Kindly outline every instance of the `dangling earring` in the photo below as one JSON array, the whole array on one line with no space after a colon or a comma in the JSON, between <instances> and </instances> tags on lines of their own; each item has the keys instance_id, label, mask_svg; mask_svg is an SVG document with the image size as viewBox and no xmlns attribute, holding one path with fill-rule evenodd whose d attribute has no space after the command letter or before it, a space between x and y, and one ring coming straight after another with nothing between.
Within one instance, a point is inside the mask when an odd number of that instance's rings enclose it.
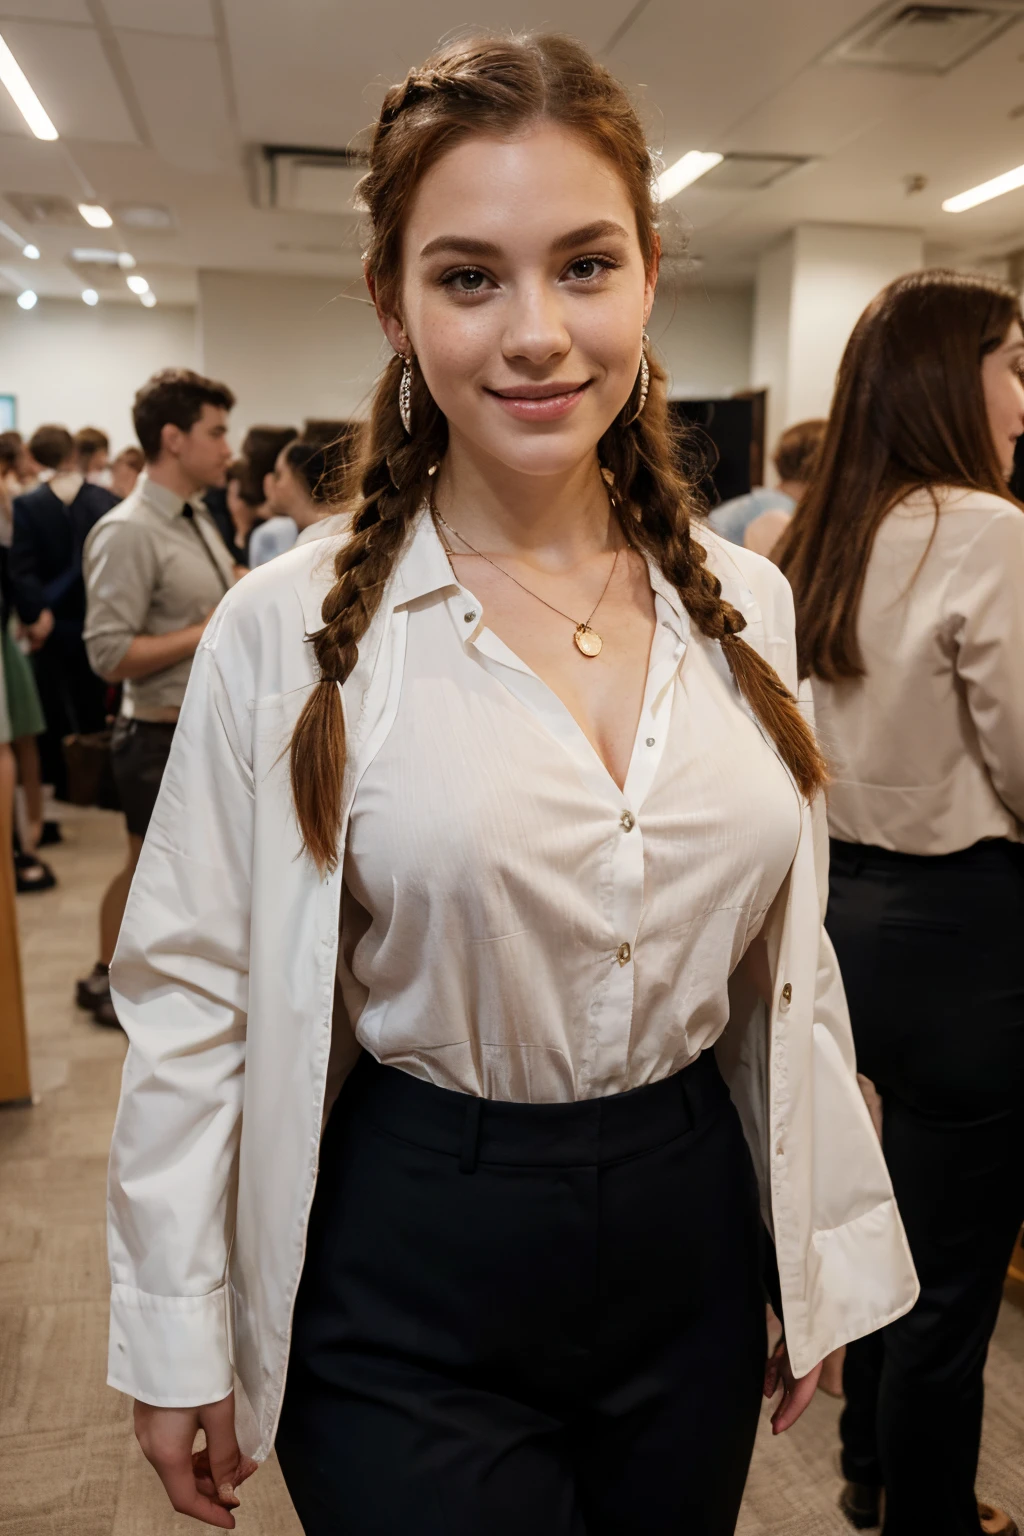
<instances>
[{"instance_id":1,"label":"dangling earring","mask_svg":"<svg viewBox=\"0 0 1024 1536\"><path fill-rule=\"evenodd\" d=\"M412 436L411 412L412 365L411 356L403 354L403 370L399 388L399 408L401 420L407 436Z\"/></svg>"},{"instance_id":2,"label":"dangling earring","mask_svg":"<svg viewBox=\"0 0 1024 1536\"><path fill-rule=\"evenodd\" d=\"M639 375L640 383L640 394L637 409L626 425L631 425L637 420L643 411L648 395L650 383L650 371L645 350L651 344L646 329L642 334L642 346Z\"/></svg>"}]
</instances>

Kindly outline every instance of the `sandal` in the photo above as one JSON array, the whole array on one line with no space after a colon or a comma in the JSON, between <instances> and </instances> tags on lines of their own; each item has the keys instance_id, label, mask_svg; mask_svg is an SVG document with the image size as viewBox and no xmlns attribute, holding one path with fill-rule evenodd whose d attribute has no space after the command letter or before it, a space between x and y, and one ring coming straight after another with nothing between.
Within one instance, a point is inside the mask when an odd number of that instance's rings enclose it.
<instances>
[{"instance_id":1,"label":"sandal","mask_svg":"<svg viewBox=\"0 0 1024 1536\"><path fill-rule=\"evenodd\" d=\"M14 853L14 864L17 893L24 894L51 889L57 884L56 877L48 865L31 855L23 853Z\"/></svg>"}]
</instances>

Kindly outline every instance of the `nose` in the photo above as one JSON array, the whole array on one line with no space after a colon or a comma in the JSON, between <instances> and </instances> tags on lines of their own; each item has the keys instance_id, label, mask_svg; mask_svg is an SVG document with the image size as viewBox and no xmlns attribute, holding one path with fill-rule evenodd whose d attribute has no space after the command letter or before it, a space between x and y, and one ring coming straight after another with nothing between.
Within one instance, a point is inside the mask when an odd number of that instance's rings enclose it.
<instances>
[{"instance_id":1,"label":"nose","mask_svg":"<svg viewBox=\"0 0 1024 1536\"><path fill-rule=\"evenodd\" d=\"M516 359L541 368L563 356L571 349L572 341L558 297L544 281L538 279L519 286L507 314L502 343L503 354L508 360Z\"/></svg>"}]
</instances>

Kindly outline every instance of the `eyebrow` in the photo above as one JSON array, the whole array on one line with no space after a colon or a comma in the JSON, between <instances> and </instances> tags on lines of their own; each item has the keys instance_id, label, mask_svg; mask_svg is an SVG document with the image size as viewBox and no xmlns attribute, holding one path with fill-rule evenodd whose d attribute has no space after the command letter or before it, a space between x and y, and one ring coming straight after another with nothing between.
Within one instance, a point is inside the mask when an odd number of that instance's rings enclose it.
<instances>
[{"instance_id":1,"label":"eyebrow","mask_svg":"<svg viewBox=\"0 0 1024 1536\"><path fill-rule=\"evenodd\" d=\"M501 248L492 242L456 235L442 235L427 243L419 252L422 259L441 253L490 258L501 257ZM604 239L617 238L628 240L628 233L620 224L611 220L599 220L561 235L552 244L552 252L560 253Z\"/></svg>"}]
</instances>

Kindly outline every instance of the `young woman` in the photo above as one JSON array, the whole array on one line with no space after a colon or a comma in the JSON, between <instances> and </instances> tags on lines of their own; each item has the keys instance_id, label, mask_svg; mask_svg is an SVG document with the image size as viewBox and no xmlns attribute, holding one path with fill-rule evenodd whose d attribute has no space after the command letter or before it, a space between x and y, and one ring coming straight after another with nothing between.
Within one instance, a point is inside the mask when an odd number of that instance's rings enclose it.
<instances>
[{"instance_id":1,"label":"young woman","mask_svg":"<svg viewBox=\"0 0 1024 1536\"><path fill-rule=\"evenodd\" d=\"M273 470L266 479L267 520L253 533L250 548L250 565L255 568L291 548L300 534L317 523L328 510L324 498L325 488L333 477L329 449L323 445L296 438L279 453Z\"/></svg>"},{"instance_id":2,"label":"young woman","mask_svg":"<svg viewBox=\"0 0 1024 1536\"><path fill-rule=\"evenodd\" d=\"M847 1352L843 1422L844 1504L854 1524L877 1525L883 1484L886 1536L968 1536L1014 1529L1006 1517L976 1505L974 1490L982 1416L982 1371L1014 1238L1024 1217L1024 854L1024 515L1005 485L1024 424L1024 336L1017 294L993 280L929 270L896 281L867 308L847 346L819 470L782 546L780 560L795 593L801 673L812 680L819 730L830 755L831 889L827 921L849 997L859 1064L883 1097L885 1151L922 1285L921 1301L907 1317Z\"/></svg>"},{"instance_id":3,"label":"young woman","mask_svg":"<svg viewBox=\"0 0 1024 1536\"><path fill-rule=\"evenodd\" d=\"M770 564L690 530L690 493L673 465L663 372L644 339L659 266L650 156L623 89L576 44L554 36L453 44L386 94L361 191L373 223L365 273L394 356L374 395L351 534L289 551L243 581L214 618L200 651L124 926L113 976L117 1008L131 1041L111 1163L112 1383L137 1398L137 1434L178 1509L229 1528L235 1487L274 1443L306 1532L420 1536L725 1535L735 1524L763 1391L785 1386L774 1428L791 1425L812 1394L823 1355L908 1309L917 1287L880 1149L856 1086L843 990L822 928L811 824L823 769L795 699L795 644L788 587ZM759 1190L774 1231L786 1341L766 1371ZM200 1424L209 1452L190 1456Z\"/></svg>"}]
</instances>

